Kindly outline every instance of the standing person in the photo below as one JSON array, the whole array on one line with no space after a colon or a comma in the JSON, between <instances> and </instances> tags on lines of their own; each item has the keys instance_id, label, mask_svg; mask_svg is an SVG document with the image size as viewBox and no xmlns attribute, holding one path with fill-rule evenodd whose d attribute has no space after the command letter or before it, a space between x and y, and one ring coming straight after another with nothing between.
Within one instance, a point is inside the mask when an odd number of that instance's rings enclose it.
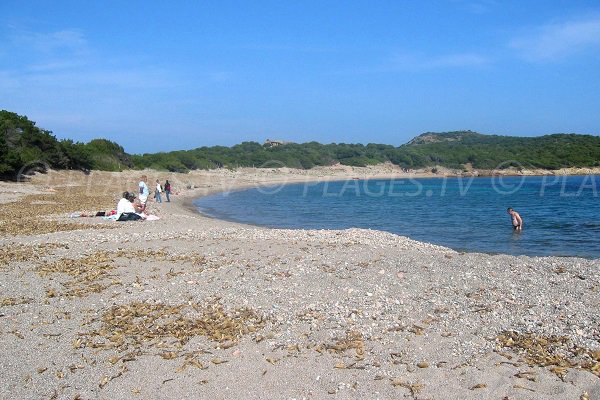
<instances>
[{"instance_id":1,"label":"standing person","mask_svg":"<svg viewBox=\"0 0 600 400\"><path fill-rule=\"evenodd\" d=\"M142 211L144 211L146 207L146 203L148 199L149 195L149 190L147 184L146 185L147 180L147 176L143 175L138 185L139 189L139 195L138 197L140 202L142 206Z\"/></svg>"},{"instance_id":2,"label":"standing person","mask_svg":"<svg viewBox=\"0 0 600 400\"><path fill-rule=\"evenodd\" d=\"M158 178L156 181L155 198L158 203L162 203L162 201L161 194L163 190L161 184L160 185Z\"/></svg>"},{"instance_id":3,"label":"standing person","mask_svg":"<svg viewBox=\"0 0 600 400\"><path fill-rule=\"evenodd\" d=\"M171 186L168 180L167 179L164 186L164 190L166 195L167 202L170 202L170 200Z\"/></svg>"},{"instance_id":4,"label":"standing person","mask_svg":"<svg viewBox=\"0 0 600 400\"><path fill-rule=\"evenodd\" d=\"M513 228L515 230L521 230L523 226L523 221L519 213L517 212L513 209L509 207L507 210L507 212L511 217Z\"/></svg>"}]
</instances>

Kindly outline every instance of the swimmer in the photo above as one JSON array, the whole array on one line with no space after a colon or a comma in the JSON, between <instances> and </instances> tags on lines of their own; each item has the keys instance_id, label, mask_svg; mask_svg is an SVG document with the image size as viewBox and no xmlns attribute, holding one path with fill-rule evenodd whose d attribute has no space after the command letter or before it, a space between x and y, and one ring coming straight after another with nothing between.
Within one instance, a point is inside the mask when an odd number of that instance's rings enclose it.
<instances>
[{"instance_id":1,"label":"swimmer","mask_svg":"<svg viewBox=\"0 0 600 400\"><path fill-rule=\"evenodd\" d=\"M523 221L521 217L518 212L517 212L513 209L509 207L506 212L511 216L513 228L515 230L521 230L523 226Z\"/></svg>"}]
</instances>

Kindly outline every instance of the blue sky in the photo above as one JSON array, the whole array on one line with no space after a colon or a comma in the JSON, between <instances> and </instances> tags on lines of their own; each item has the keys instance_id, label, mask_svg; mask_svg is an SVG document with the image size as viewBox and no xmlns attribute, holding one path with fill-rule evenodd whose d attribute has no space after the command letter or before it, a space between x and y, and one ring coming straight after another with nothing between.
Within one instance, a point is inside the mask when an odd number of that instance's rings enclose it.
<instances>
[{"instance_id":1,"label":"blue sky","mask_svg":"<svg viewBox=\"0 0 600 400\"><path fill-rule=\"evenodd\" d=\"M0 5L0 107L26 116L58 137L84 141L101 136L118 142L130 153L154 152L273 139L330 142L403 144L422 132L468 129L491 134L530 136L561 132L600 134L600 3L596 1L502 1L486 0L408 1L172 1L43 1L1 0Z\"/></svg>"}]
</instances>

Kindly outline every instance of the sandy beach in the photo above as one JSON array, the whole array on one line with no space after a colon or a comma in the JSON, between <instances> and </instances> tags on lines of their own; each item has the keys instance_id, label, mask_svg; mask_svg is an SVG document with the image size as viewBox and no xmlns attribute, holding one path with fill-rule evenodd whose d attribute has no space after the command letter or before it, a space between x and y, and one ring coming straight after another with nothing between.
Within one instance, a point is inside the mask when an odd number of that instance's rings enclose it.
<instances>
[{"instance_id":1,"label":"sandy beach","mask_svg":"<svg viewBox=\"0 0 600 400\"><path fill-rule=\"evenodd\" d=\"M340 166L310 170L256 169L198 171L180 175L154 171L100 172L53 172L33 177L30 183L0 183L0 363L1 399L482 399L599 399L600 393L600 260L463 253L384 232L360 229L334 230L279 230L243 225L203 216L195 211L190 202L201 195L250 187L328 180L430 176L424 171L406 174L390 165L360 168ZM72 214L114 209L122 191L135 189L142 173L148 175L148 182L171 180L175 192L170 203L149 202L149 212L162 218L157 221L115 222L96 217L70 218Z\"/></svg>"}]
</instances>

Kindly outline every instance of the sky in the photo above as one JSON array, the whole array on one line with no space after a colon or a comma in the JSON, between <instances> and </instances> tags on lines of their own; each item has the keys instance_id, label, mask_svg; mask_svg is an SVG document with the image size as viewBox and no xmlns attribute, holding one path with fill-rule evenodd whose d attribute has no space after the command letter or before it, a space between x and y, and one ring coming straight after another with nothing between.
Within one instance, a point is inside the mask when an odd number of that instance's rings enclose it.
<instances>
[{"instance_id":1,"label":"sky","mask_svg":"<svg viewBox=\"0 0 600 400\"><path fill-rule=\"evenodd\" d=\"M355 1L177 1L72 1L0 0L0 108L28 117L40 127L52 131L57 138L86 142L94 138L105 138L121 144L128 153L156 152L275 139L298 142L403 144L421 133L466 130L499 135L532 136L554 133L600 134L600 2L573 0L556 1L435 0Z\"/></svg>"}]
</instances>

